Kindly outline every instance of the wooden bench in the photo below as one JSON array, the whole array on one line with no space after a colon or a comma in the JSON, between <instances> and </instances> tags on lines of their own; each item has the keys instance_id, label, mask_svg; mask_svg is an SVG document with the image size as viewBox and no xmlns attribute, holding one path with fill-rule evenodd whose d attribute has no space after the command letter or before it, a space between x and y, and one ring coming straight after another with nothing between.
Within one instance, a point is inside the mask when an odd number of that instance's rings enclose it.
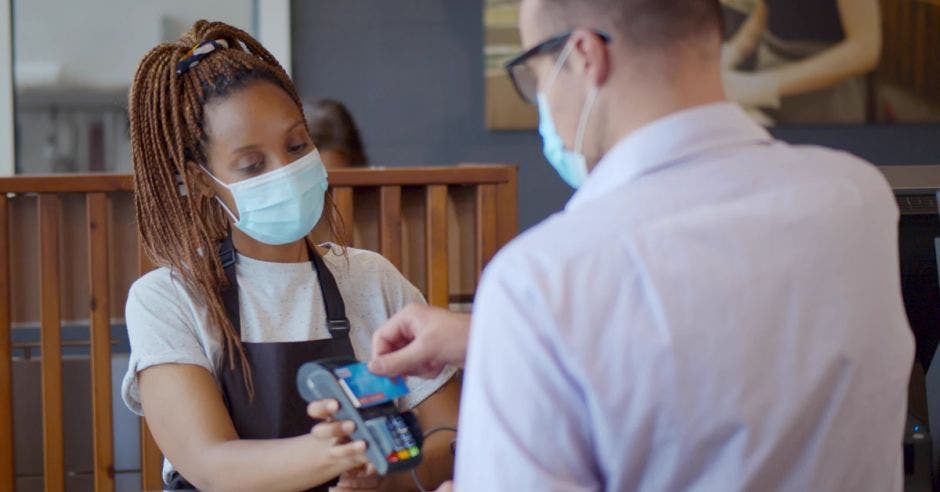
<instances>
[{"instance_id":1,"label":"wooden bench","mask_svg":"<svg viewBox=\"0 0 940 492\"><path fill-rule=\"evenodd\" d=\"M133 280L153 267L138 247L133 206L133 181L131 175L90 175L22 176L0 179L0 490L14 490L15 478L13 442L12 327L22 324L40 326L43 474L45 491L62 491L65 484L62 381L62 321L89 324L94 484L95 491L114 490L114 447L112 432L111 320L122 320L127 291ZM471 301L480 272L494 253L517 233L516 168L503 165L463 165L440 167L339 170L330 173L331 192L338 211L350 229L346 239L350 245L380 251L421 290L432 305L444 306ZM145 490L161 489L162 456L141 418L141 483Z\"/></svg>"}]
</instances>

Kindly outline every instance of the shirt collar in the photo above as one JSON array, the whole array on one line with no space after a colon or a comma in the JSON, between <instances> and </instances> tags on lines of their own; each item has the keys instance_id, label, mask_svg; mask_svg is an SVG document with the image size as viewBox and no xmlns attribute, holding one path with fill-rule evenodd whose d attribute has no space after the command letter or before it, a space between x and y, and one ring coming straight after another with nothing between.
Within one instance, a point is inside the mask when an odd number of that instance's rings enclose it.
<instances>
[{"instance_id":1,"label":"shirt collar","mask_svg":"<svg viewBox=\"0 0 940 492\"><path fill-rule=\"evenodd\" d=\"M591 172L586 180L565 206L567 210L575 209L586 203L606 194L613 189L648 173L682 162L713 149L773 140L767 130L757 124L735 103L721 102L691 108L668 115L644 126L623 138L608 151Z\"/></svg>"}]
</instances>

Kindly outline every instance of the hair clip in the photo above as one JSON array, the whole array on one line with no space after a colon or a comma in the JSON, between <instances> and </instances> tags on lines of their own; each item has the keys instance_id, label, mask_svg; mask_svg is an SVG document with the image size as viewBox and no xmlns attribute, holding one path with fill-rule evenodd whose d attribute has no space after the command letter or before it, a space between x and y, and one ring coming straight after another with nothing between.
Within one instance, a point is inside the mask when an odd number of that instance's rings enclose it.
<instances>
[{"instance_id":1,"label":"hair clip","mask_svg":"<svg viewBox=\"0 0 940 492\"><path fill-rule=\"evenodd\" d=\"M229 43L224 39L206 41L195 46L190 50L186 54L177 64L176 71L177 75L181 75L199 63L204 58L216 50L224 49L229 47Z\"/></svg>"},{"instance_id":2,"label":"hair clip","mask_svg":"<svg viewBox=\"0 0 940 492\"><path fill-rule=\"evenodd\" d=\"M187 188L183 176L179 173L175 171L174 175L178 190L180 196L187 196L188 194Z\"/></svg>"}]
</instances>

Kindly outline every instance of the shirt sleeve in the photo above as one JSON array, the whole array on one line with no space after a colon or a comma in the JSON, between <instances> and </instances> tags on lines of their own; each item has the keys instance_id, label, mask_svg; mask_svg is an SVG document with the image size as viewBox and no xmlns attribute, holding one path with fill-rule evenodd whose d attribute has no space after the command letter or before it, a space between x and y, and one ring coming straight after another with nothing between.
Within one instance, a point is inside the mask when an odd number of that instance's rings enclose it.
<instances>
[{"instance_id":1,"label":"shirt sleeve","mask_svg":"<svg viewBox=\"0 0 940 492\"><path fill-rule=\"evenodd\" d=\"M520 265L510 270L505 258L498 257L486 272L475 301L461 403L457 450L456 487L460 491L494 490L585 491L601 490L601 486L593 456L590 419L582 388L563 360L563 347L558 347L552 336L555 323L538 289L524 284L526 276L519 273Z\"/></svg>"},{"instance_id":2,"label":"shirt sleeve","mask_svg":"<svg viewBox=\"0 0 940 492\"><path fill-rule=\"evenodd\" d=\"M382 257L379 257L385 265L383 283L389 317L393 315L411 303L427 304L420 291L412 284L389 262ZM409 389L409 393L399 401L399 406L404 409L412 409L432 395L448 382L457 372L456 368L446 367L438 376L432 379L427 379L415 377L406 377L406 383Z\"/></svg>"},{"instance_id":3,"label":"shirt sleeve","mask_svg":"<svg viewBox=\"0 0 940 492\"><path fill-rule=\"evenodd\" d=\"M152 366L171 363L199 365L212 373L212 366L197 332L196 324L191 310L187 308L180 295L179 288L167 270L161 269L148 274L133 284L129 292L125 312L126 323L131 349L128 368L122 383L122 397L129 410L143 416L137 378L138 372Z\"/></svg>"}]
</instances>

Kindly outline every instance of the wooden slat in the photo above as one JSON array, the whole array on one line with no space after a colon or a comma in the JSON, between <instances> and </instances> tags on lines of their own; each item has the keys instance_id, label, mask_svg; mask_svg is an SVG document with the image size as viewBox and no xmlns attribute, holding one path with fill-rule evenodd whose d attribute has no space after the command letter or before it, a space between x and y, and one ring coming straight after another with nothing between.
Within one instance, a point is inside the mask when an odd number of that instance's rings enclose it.
<instances>
[{"instance_id":1,"label":"wooden slat","mask_svg":"<svg viewBox=\"0 0 940 492\"><path fill-rule=\"evenodd\" d=\"M0 192L21 193L54 193L87 192L133 191L133 179L131 174L114 174L102 173L98 174L41 175L31 175L0 178Z\"/></svg>"},{"instance_id":2,"label":"wooden slat","mask_svg":"<svg viewBox=\"0 0 940 492\"><path fill-rule=\"evenodd\" d=\"M141 457L141 482L142 490L151 491L162 490L164 486L162 476L163 457L156 443L151 434L143 416L140 421Z\"/></svg>"},{"instance_id":3,"label":"wooden slat","mask_svg":"<svg viewBox=\"0 0 940 492\"><path fill-rule=\"evenodd\" d=\"M476 225L475 229L476 241L476 269L478 277L497 250L498 232L496 216L496 204L497 192L496 185L478 185L476 191Z\"/></svg>"},{"instance_id":4,"label":"wooden slat","mask_svg":"<svg viewBox=\"0 0 940 492\"><path fill-rule=\"evenodd\" d=\"M449 303L448 234L447 185L433 185L426 188L426 221L425 228L426 252L427 300L432 305L447 308Z\"/></svg>"},{"instance_id":5,"label":"wooden slat","mask_svg":"<svg viewBox=\"0 0 940 492\"><path fill-rule=\"evenodd\" d=\"M337 187L426 185L441 184L453 185L486 183L493 184L506 182L509 178L510 168L502 165L463 164L456 166L395 167L387 168L343 169L330 171L330 184ZM0 178L0 192L19 193L52 193L133 191L133 177L129 174L101 173L97 174L33 175Z\"/></svg>"},{"instance_id":6,"label":"wooden slat","mask_svg":"<svg viewBox=\"0 0 940 492\"><path fill-rule=\"evenodd\" d=\"M144 417L140 417L140 424L141 486L143 490L163 490L162 472L163 457L147 425ZM147 256L142 246L138 244L138 268L141 276L154 268L154 266Z\"/></svg>"},{"instance_id":7,"label":"wooden slat","mask_svg":"<svg viewBox=\"0 0 940 492\"><path fill-rule=\"evenodd\" d=\"M333 199L336 211L342 221L336 221L342 223L345 237L339 238L346 246L353 246L354 214L354 208L353 187L336 187L332 189Z\"/></svg>"},{"instance_id":8,"label":"wooden slat","mask_svg":"<svg viewBox=\"0 0 940 492\"><path fill-rule=\"evenodd\" d=\"M343 169L330 171L330 183L334 186L396 186L417 185L422 186L438 184L456 185L463 184L488 183L500 183L508 180L508 168L504 166L488 165L466 164L455 166L399 167L356 169Z\"/></svg>"},{"instance_id":9,"label":"wooden slat","mask_svg":"<svg viewBox=\"0 0 940 492\"><path fill-rule=\"evenodd\" d=\"M64 489L64 468L62 376L61 365L61 335L59 277L59 236L60 200L58 196L50 194L41 194L38 200L39 218L41 327L41 363L44 469L44 490L49 491L60 491Z\"/></svg>"},{"instance_id":10,"label":"wooden slat","mask_svg":"<svg viewBox=\"0 0 940 492\"><path fill-rule=\"evenodd\" d=\"M513 167L509 181L505 183L497 185L497 200L498 240L497 249L500 248L510 241L518 232L518 204L517 169Z\"/></svg>"},{"instance_id":11,"label":"wooden slat","mask_svg":"<svg viewBox=\"0 0 940 492\"><path fill-rule=\"evenodd\" d=\"M105 193L94 193L87 196L87 218L89 261L89 293L91 355L94 471L94 487L96 491L114 491L114 455L112 435L111 363L110 322L109 219L109 200Z\"/></svg>"},{"instance_id":12,"label":"wooden slat","mask_svg":"<svg viewBox=\"0 0 940 492\"><path fill-rule=\"evenodd\" d=\"M379 221L380 251L399 271L402 265L401 250L401 188L397 186L382 186L380 190L380 214Z\"/></svg>"},{"instance_id":13,"label":"wooden slat","mask_svg":"<svg viewBox=\"0 0 940 492\"><path fill-rule=\"evenodd\" d=\"M14 487L14 464L12 398L11 333L10 260L9 208L8 199L5 194L0 194L0 490L7 490L12 491Z\"/></svg>"}]
</instances>

